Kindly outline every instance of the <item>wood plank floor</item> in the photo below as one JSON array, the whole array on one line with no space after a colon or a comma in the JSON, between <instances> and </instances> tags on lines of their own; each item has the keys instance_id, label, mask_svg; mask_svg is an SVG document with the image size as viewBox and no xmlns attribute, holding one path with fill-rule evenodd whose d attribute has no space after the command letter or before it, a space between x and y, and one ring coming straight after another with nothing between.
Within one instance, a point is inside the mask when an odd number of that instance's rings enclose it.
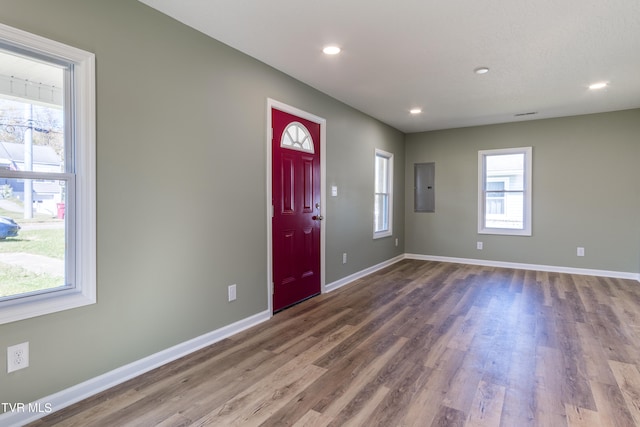
<instances>
[{"instance_id":1,"label":"wood plank floor","mask_svg":"<svg viewBox=\"0 0 640 427\"><path fill-rule=\"evenodd\" d=\"M312 299L280 313L267 322L35 422L32 426L380 426L640 426L640 282L627 280L411 260L404 260L336 291Z\"/></svg>"}]
</instances>

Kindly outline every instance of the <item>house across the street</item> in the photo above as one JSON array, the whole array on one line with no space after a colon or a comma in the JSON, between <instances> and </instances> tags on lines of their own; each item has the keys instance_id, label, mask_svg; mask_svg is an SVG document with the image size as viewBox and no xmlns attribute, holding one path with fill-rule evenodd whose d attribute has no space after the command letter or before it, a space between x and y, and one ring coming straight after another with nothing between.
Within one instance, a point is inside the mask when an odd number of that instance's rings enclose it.
<instances>
[{"instance_id":1,"label":"house across the street","mask_svg":"<svg viewBox=\"0 0 640 427\"><path fill-rule=\"evenodd\" d=\"M40 213L57 215L57 205L62 202L63 188L57 180L34 180L32 187L32 196L34 211ZM61 167L61 159L52 147L40 145L32 145L32 165L31 170L39 172L59 172ZM16 143L0 142L0 168L11 170L25 170L25 145ZM0 183L1 192L5 198L7 193L23 201L25 184L23 179L1 178Z\"/></svg>"}]
</instances>

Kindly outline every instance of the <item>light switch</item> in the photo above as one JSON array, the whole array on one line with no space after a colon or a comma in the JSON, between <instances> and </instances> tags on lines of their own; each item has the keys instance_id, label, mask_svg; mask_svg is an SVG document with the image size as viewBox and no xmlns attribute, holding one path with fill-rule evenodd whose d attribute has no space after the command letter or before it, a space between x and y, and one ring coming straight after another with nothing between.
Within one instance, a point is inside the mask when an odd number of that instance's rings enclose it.
<instances>
[{"instance_id":1,"label":"light switch","mask_svg":"<svg viewBox=\"0 0 640 427\"><path fill-rule=\"evenodd\" d=\"M331 193L332 197L337 197L338 193L338 191L337 186L333 185L331 188Z\"/></svg>"}]
</instances>

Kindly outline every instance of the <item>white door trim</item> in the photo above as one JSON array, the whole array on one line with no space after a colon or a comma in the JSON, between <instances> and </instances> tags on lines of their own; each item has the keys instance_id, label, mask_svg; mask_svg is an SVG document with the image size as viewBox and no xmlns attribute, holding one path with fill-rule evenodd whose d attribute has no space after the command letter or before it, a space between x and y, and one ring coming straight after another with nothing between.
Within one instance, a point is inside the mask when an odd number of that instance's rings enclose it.
<instances>
[{"instance_id":1,"label":"white door trim","mask_svg":"<svg viewBox=\"0 0 640 427\"><path fill-rule=\"evenodd\" d=\"M267 249L267 289L268 311L273 314L273 272L272 233L272 218L273 214L272 197L272 118L271 112L273 108L305 119L311 121L320 125L320 160L321 214L325 219L321 224L320 235L320 270L321 294L326 292L325 284L326 280L325 271L325 244L326 222L326 147L326 121L325 119L275 100L267 97L267 114L266 121L267 125L266 134L266 175Z\"/></svg>"}]
</instances>

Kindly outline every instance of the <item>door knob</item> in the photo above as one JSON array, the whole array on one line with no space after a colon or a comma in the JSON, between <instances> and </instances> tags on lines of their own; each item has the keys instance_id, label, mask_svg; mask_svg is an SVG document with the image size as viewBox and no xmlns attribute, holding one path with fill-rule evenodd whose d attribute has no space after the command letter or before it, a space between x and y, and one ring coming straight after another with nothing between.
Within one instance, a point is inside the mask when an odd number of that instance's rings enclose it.
<instances>
[{"instance_id":1,"label":"door knob","mask_svg":"<svg viewBox=\"0 0 640 427\"><path fill-rule=\"evenodd\" d=\"M319 214L320 215L316 215L312 216L312 219L315 220L323 220L323 216ZM320 205L319 203L315 203L315 207L320 213Z\"/></svg>"}]
</instances>

